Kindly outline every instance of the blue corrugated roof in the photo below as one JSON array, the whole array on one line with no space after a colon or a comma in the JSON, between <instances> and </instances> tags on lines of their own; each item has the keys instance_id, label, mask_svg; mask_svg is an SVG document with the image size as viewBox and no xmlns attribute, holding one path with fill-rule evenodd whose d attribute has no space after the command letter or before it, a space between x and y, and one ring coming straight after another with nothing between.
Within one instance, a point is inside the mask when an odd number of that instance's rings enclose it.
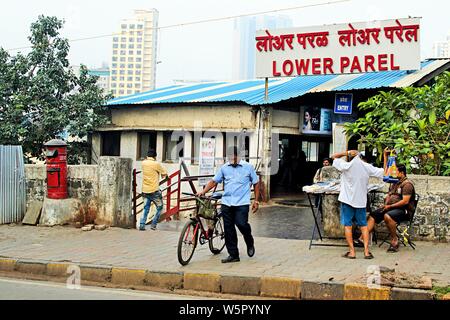
<instances>
[{"instance_id":1,"label":"blue corrugated roof","mask_svg":"<svg viewBox=\"0 0 450 320\"><path fill-rule=\"evenodd\" d=\"M401 71L393 71L357 74L309 76L301 76L294 78L278 78L269 80L269 99L265 102L264 85L264 80L254 80L231 82L215 82L185 85L177 85L114 99L109 101L107 105L121 105L173 103L212 102L242 102L251 105L270 104L301 96L308 93L334 91L346 91L363 89L394 88L410 86L434 71L450 62L450 59L437 59L422 62L421 69L413 72Z\"/></svg>"}]
</instances>

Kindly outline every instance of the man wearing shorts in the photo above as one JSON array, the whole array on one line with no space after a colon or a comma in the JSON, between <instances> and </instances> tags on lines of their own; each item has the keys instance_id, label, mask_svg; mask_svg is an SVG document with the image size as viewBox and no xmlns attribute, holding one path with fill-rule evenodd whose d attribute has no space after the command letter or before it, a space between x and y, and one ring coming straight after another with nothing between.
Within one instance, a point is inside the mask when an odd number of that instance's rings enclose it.
<instances>
[{"instance_id":1,"label":"man wearing shorts","mask_svg":"<svg viewBox=\"0 0 450 320\"><path fill-rule=\"evenodd\" d=\"M369 233L373 231L375 224L378 224L384 220L391 236L391 244L388 250L391 253L398 252L399 244L396 229L397 224L401 223L401 222L410 220L410 215L415 209L415 189L413 183L407 179L405 166L401 164L397 165L399 182L395 183L390 186L388 194L385 199L384 206L381 208L372 212L368 218L368 227Z\"/></svg>"},{"instance_id":2,"label":"man wearing shorts","mask_svg":"<svg viewBox=\"0 0 450 320\"><path fill-rule=\"evenodd\" d=\"M353 150L347 152L337 153L332 156L333 162L333 166L341 172L340 194L338 199L341 203L341 224L344 225L345 233L345 237L349 247L349 251L342 256L351 259L355 259L356 257L352 233L353 220L355 220L357 225L361 229L364 245L364 253L365 259L373 259L373 255L369 251L368 245L369 243L369 235L366 216L367 196L368 185L370 177L375 177L382 178L384 174L384 169L375 167L363 161L360 156L358 151ZM347 156L350 161L348 162L340 158Z\"/></svg>"}]
</instances>

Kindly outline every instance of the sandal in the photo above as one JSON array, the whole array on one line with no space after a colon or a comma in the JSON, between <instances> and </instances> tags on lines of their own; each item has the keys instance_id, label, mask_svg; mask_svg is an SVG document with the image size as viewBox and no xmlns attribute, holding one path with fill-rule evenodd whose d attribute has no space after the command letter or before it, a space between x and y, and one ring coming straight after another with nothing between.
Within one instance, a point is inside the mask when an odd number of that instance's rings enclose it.
<instances>
[{"instance_id":1,"label":"sandal","mask_svg":"<svg viewBox=\"0 0 450 320\"><path fill-rule=\"evenodd\" d=\"M364 259L374 259L374 257L370 251L369 254L364 257Z\"/></svg>"},{"instance_id":2,"label":"sandal","mask_svg":"<svg viewBox=\"0 0 450 320\"><path fill-rule=\"evenodd\" d=\"M399 251L399 247L398 243L396 246L394 246L391 244L387 251L389 253L395 253Z\"/></svg>"},{"instance_id":3,"label":"sandal","mask_svg":"<svg viewBox=\"0 0 450 320\"><path fill-rule=\"evenodd\" d=\"M350 256L350 252L345 253L347 254L342 255L342 257L350 259L356 259L356 256Z\"/></svg>"}]
</instances>

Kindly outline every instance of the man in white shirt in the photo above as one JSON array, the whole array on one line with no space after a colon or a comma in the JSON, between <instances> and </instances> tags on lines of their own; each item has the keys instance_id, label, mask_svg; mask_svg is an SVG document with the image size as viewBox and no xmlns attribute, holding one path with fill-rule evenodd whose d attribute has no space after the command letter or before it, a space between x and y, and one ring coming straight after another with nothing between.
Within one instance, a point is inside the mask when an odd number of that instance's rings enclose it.
<instances>
[{"instance_id":1,"label":"man in white shirt","mask_svg":"<svg viewBox=\"0 0 450 320\"><path fill-rule=\"evenodd\" d=\"M369 181L369 177L375 177L382 178L384 174L384 169L375 167L363 161L360 156L358 151L353 150L347 152L337 153L332 156L333 162L333 166L341 172L341 181L339 198L338 199L341 203L341 223L345 228L345 235L350 251L343 255L344 258L355 259L356 257L352 233L353 218L356 220L356 224L360 227L363 237L365 259L374 259L373 255L370 253L368 248L369 238L366 215L367 193ZM348 162L342 159L346 155L351 161Z\"/></svg>"}]
</instances>

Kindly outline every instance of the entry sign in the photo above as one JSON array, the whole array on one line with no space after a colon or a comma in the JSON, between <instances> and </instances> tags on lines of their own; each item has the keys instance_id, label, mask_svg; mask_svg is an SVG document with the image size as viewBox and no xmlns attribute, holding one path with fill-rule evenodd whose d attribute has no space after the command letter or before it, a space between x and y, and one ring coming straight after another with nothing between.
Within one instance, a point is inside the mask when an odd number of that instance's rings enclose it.
<instances>
[{"instance_id":1,"label":"entry sign","mask_svg":"<svg viewBox=\"0 0 450 320\"><path fill-rule=\"evenodd\" d=\"M336 94L335 96L335 100L334 113L337 114L345 114L349 115L352 114L352 105L353 95L351 94Z\"/></svg>"}]
</instances>

